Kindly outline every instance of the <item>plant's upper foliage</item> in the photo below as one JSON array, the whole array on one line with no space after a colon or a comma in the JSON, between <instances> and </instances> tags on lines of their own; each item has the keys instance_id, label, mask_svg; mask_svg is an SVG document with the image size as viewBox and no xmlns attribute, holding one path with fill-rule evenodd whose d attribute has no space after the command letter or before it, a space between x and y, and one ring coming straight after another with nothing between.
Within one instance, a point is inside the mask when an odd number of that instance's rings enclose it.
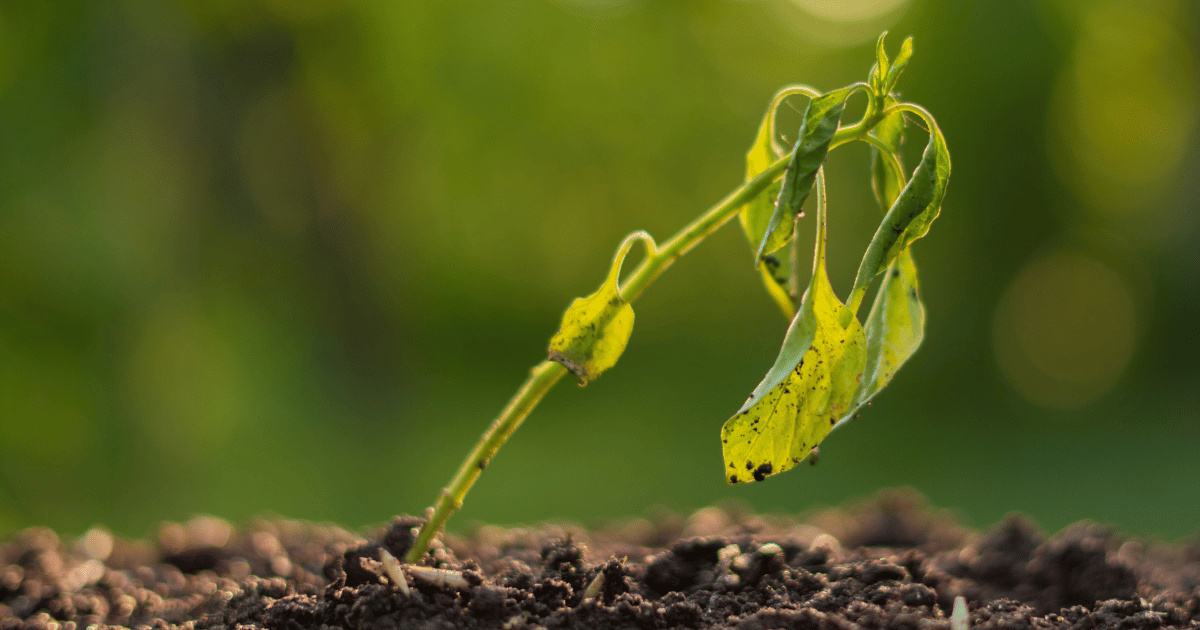
<instances>
[{"instance_id":1,"label":"plant's upper foliage","mask_svg":"<svg viewBox=\"0 0 1200 630\"><path fill-rule=\"evenodd\" d=\"M932 117L917 105L896 102L891 91L912 53L911 38L905 41L893 63L888 60L881 35L877 48L877 61L866 82L824 94L812 94L799 134L778 188L769 188L745 206L740 217L747 237L757 250L756 264L761 264L765 256L788 245L794 237L792 223L815 184L817 191L817 233L812 274L774 365L736 414L723 425L721 435L728 483L754 482L796 466L837 426L854 417L855 411L874 397L916 350L923 338L925 314L910 245L926 233L939 212L951 169L944 138ZM825 270L827 210L821 169L828 151L837 145L841 134L873 144L872 187L885 214L865 253L847 304L838 301ZM920 163L908 178L899 159L907 112L921 117L930 137ZM774 112L785 91L774 98L747 159L747 179L767 170L774 145L772 133ZM870 100L862 121L849 127L838 127L847 95L864 87ZM869 286L880 273L884 275L864 328L856 313ZM769 293L787 314L793 298L782 292L774 275L762 273ZM769 203L774 190L778 190L778 202Z\"/></svg>"}]
</instances>

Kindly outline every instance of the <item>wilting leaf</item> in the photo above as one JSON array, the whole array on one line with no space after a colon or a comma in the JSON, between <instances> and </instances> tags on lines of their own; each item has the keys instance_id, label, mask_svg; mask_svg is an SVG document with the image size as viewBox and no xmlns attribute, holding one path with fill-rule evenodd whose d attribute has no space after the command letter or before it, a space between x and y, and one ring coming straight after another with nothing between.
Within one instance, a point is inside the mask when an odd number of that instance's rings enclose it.
<instances>
[{"instance_id":1,"label":"wilting leaf","mask_svg":"<svg viewBox=\"0 0 1200 630\"><path fill-rule=\"evenodd\" d=\"M872 239L860 264L850 302L855 302L853 295L865 290L875 276L886 270L911 243L925 235L934 219L938 216L950 173L950 160L944 137L934 122L929 119L929 140L919 165L888 211Z\"/></svg>"},{"instance_id":2,"label":"wilting leaf","mask_svg":"<svg viewBox=\"0 0 1200 630\"><path fill-rule=\"evenodd\" d=\"M604 371L612 367L623 352L631 334L634 321L633 308L619 295L615 284L606 283L597 292L588 297L575 299L564 314L560 331L551 339L549 350L549 358L563 365L577 377L581 386L595 379Z\"/></svg>"},{"instance_id":3,"label":"wilting leaf","mask_svg":"<svg viewBox=\"0 0 1200 630\"><path fill-rule=\"evenodd\" d=\"M759 273L764 287L773 300L780 308L786 319L793 317L795 312L794 302L787 287L789 275L788 263L772 255L768 255L759 268Z\"/></svg>"},{"instance_id":4,"label":"wilting leaf","mask_svg":"<svg viewBox=\"0 0 1200 630\"><path fill-rule=\"evenodd\" d=\"M772 135L773 120L778 106L787 95L782 90L771 102L761 123L754 142L746 156L746 170L745 181L749 182L766 170L778 157ZM739 213L739 221L746 236L753 247L757 247L761 240L772 212L774 199L778 192L780 184L776 182L744 206Z\"/></svg>"},{"instance_id":5,"label":"wilting leaf","mask_svg":"<svg viewBox=\"0 0 1200 630\"><path fill-rule=\"evenodd\" d=\"M749 182L757 177L780 157L772 135L773 121L779 104L788 96L801 92L806 89L794 87L784 89L777 93L769 105L753 145L747 153L745 182ZM756 251L766 231L781 185L778 180L745 205L739 213L739 221L750 244ZM758 265L760 261L755 260L765 288L787 317L792 317L795 309L791 298L781 285L786 282L787 272L776 257L773 264Z\"/></svg>"},{"instance_id":6,"label":"wilting leaf","mask_svg":"<svg viewBox=\"0 0 1200 630\"><path fill-rule=\"evenodd\" d=\"M635 232L627 237L619 247L609 274L599 290L587 297L575 299L565 312L559 332L552 337L549 347L549 359L560 363L575 375L581 387L596 379L604 371L614 366L624 350L631 335L634 322L634 310L620 294L618 282L623 261L636 240L644 240L652 250L654 241L644 232Z\"/></svg>"},{"instance_id":7,"label":"wilting leaf","mask_svg":"<svg viewBox=\"0 0 1200 630\"><path fill-rule=\"evenodd\" d=\"M792 468L806 457L848 410L861 378L865 357L865 338L863 329L853 314L836 297L829 282L825 262L825 217L823 184L818 183L818 226L812 278L800 307L788 331L776 362L739 411L723 425L721 433L727 480L731 484L759 480Z\"/></svg>"},{"instance_id":8,"label":"wilting leaf","mask_svg":"<svg viewBox=\"0 0 1200 630\"><path fill-rule=\"evenodd\" d=\"M863 377L850 409L837 424L839 425L851 419L856 411L886 386L900 366L911 357L922 342L924 333L925 310L919 296L916 268L910 248L904 250L886 273L865 324L867 355ZM873 150L872 173L872 186L881 207L886 211L894 202L902 187L904 174L889 166L889 161L878 148ZM897 154L902 141L904 122L903 114L897 113L887 117L876 126L873 133L893 154ZM885 107L894 103L888 96Z\"/></svg>"},{"instance_id":9,"label":"wilting leaf","mask_svg":"<svg viewBox=\"0 0 1200 630\"><path fill-rule=\"evenodd\" d=\"M850 407L838 424L851 419L855 411L870 400L889 383L897 370L912 356L923 341L925 317L925 309L919 297L916 267L909 249L904 251L887 272L865 325L866 345L866 360L862 380Z\"/></svg>"},{"instance_id":10,"label":"wilting leaf","mask_svg":"<svg viewBox=\"0 0 1200 630\"><path fill-rule=\"evenodd\" d=\"M816 172L824 163L830 143L837 129L850 88L843 88L809 100L792 154L782 180L782 186L757 252L758 260L786 245L791 236L793 226L792 217L799 213L812 188Z\"/></svg>"}]
</instances>

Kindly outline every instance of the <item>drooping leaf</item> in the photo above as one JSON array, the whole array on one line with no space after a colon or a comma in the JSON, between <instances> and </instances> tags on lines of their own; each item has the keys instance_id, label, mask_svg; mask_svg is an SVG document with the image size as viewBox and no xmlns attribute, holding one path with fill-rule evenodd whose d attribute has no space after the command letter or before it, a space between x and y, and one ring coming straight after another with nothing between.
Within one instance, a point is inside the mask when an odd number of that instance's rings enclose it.
<instances>
[{"instance_id":1,"label":"drooping leaf","mask_svg":"<svg viewBox=\"0 0 1200 630\"><path fill-rule=\"evenodd\" d=\"M575 299L565 312L559 331L552 337L549 347L549 359L560 363L575 375L581 387L598 378L601 373L614 366L626 347L632 332L634 321L634 312L631 306L621 295L618 283L623 262L635 241L642 239L653 252L653 241L647 233L639 231L628 236L619 247L608 276L600 288L590 296Z\"/></svg>"},{"instance_id":2,"label":"drooping leaf","mask_svg":"<svg viewBox=\"0 0 1200 630\"><path fill-rule=\"evenodd\" d=\"M950 158L942 133L931 117L927 121L929 128L929 140L917 168L888 211L867 248L856 276L851 302L855 302L855 296L866 289L876 275L885 271L912 242L925 235L934 219L938 216L950 173Z\"/></svg>"},{"instance_id":3,"label":"drooping leaf","mask_svg":"<svg viewBox=\"0 0 1200 630\"><path fill-rule=\"evenodd\" d=\"M738 412L723 425L721 433L726 479L732 484L761 480L789 469L804 459L848 410L862 375L865 358L865 333L852 312L838 300L829 282L825 262L825 219L823 183L818 179L818 225L812 277L800 307L789 328L775 363Z\"/></svg>"},{"instance_id":4,"label":"drooping leaf","mask_svg":"<svg viewBox=\"0 0 1200 630\"><path fill-rule=\"evenodd\" d=\"M924 333L925 310L919 296L916 268L910 248L906 248L889 268L879 289L865 325L867 355L863 378L855 394L851 407L835 427L853 418L857 410L869 401L888 384L898 368L911 357L922 342ZM872 186L881 208L886 212L896 200L902 188L904 173L898 155L903 136L904 120L902 113L895 113L882 120L873 130L873 134L895 158L899 170L891 166L891 162L879 148L874 148L872 158ZM895 102L887 96L884 106L890 106Z\"/></svg>"},{"instance_id":5,"label":"drooping leaf","mask_svg":"<svg viewBox=\"0 0 1200 630\"><path fill-rule=\"evenodd\" d=\"M862 380L849 408L839 421L839 425L851 419L856 411L870 400L889 383L897 370L912 356L923 341L925 317L925 309L919 296L916 268L910 249L906 249L891 267L883 281L865 325L866 345L866 360Z\"/></svg>"},{"instance_id":6,"label":"drooping leaf","mask_svg":"<svg viewBox=\"0 0 1200 630\"><path fill-rule=\"evenodd\" d=\"M795 308L792 297L787 287L790 273L788 267L788 262L772 255L768 255L759 267L759 274L764 287L772 299L779 307L785 318L789 319L794 316Z\"/></svg>"},{"instance_id":7,"label":"drooping leaf","mask_svg":"<svg viewBox=\"0 0 1200 630\"><path fill-rule=\"evenodd\" d=\"M582 386L597 378L602 372L612 367L623 352L631 334L634 321L634 310L619 294L615 285L606 282L597 292L587 297L575 299L565 312L560 330L550 341L549 358L563 365L576 376Z\"/></svg>"},{"instance_id":8,"label":"drooping leaf","mask_svg":"<svg viewBox=\"0 0 1200 630\"><path fill-rule=\"evenodd\" d=\"M768 168L778 157L774 148L771 129L778 104L783 100L777 97L770 104L753 143L746 156L746 172L745 181L749 182ZM754 248L760 243L770 217L773 206L773 201L778 192L780 184L776 182L744 206L739 213L739 221L748 240Z\"/></svg>"},{"instance_id":9,"label":"drooping leaf","mask_svg":"<svg viewBox=\"0 0 1200 630\"><path fill-rule=\"evenodd\" d=\"M811 99L806 109L792 154L784 174L780 191L757 252L757 257L760 262L766 254L773 253L787 244L791 236L793 226L792 217L799 213L812 188L816 172L824 163L830 143L838 127L846 99L851 88L847 87Z\"/></svg>"},{"instance_id":10,"label":"drooping leaf","mask_svg":"<svg viewBox=\"0 0 1200 630\"><path fill-rule=\"evenodd\" d=\"M773 122L778 106L790 95L809 92L807 87L793 86L779 91L772 100L757 133L755 141L747 153L745 182L749 182L758 176L781 156L773 136ZM742 208L738 216L743 231L755 252L761 243L774 209L774 204L782 184L777 180ZM785 262L773 257L756 262L764 287L787 318L793 317L795 308L791 298L783 287L789 274Z\"/></svg>"}]
</instances>

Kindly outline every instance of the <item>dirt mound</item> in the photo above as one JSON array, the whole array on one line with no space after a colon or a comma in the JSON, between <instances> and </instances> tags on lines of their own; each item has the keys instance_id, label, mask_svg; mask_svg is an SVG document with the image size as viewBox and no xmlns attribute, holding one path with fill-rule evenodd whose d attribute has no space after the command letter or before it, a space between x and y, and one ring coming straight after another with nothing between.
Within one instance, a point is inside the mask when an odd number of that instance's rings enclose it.
<instances>
[{"instance_id":1,"label":"dirt mound","mask_svg":"<svg viewBox=\"0 0 1200 630\"><path fill-rule=\"evenodd\" d=\"M1049 538L1017 515L980 534L959 526L948 515L931 511L916 494L892 491L861 504L800 519L759 515L735 508L705 508L685 518L669 514L620 522L591 531L559 524L517 528L480 527L468 536L452 536L434 546L422 569L406 568L403 586L388 571L386 554L402 558L421 520L400 516L388 527L361 537L332 526L290 521L260 521L241 531L210 517L162 527L155 541L122 541L96 529L71 542L42 527L25 530L0 546L0 629L82 630L89 626L300 629L305 628L717 628L947 628L954 599L963 595L969 604L971 628L1200 628L1200 545L1158 545L1119 535L1104 526L1080 522Z\"/></svg>"}]
</instances>

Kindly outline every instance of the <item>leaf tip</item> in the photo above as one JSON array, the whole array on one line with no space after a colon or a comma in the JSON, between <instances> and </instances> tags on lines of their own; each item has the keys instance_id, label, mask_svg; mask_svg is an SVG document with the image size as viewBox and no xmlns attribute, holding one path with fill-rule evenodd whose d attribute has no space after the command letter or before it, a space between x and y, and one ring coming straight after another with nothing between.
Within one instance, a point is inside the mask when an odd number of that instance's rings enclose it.
<instances>
[{"instance_id":1,"label":"leaf tip","mask_svg":"<svg viewBox=\"0 0 1200 630\"><path fill-rule=\"evenodd\" d=\"M880 35L876 45L877 61L872 78L872 82L877 87L882 85L890 70L889 61L885 48L885 41L888 31L884 30Z\"/></svg>"}]
</instances>

